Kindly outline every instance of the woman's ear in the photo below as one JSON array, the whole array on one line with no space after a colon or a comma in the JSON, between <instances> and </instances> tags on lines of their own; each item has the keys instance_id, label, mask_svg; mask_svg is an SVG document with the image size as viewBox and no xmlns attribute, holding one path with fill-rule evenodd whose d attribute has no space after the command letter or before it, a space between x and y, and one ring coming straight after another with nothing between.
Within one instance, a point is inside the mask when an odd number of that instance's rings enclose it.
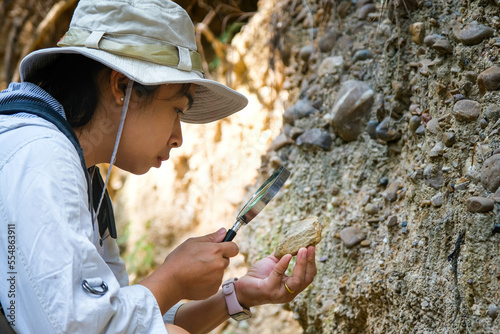
<instances>
[{"instance_id":1,"label":"woman's ear","mask_svg":"<svg viewBox=\"0 0 500 334\"><path fill-rule=\"evenodd\" d=\"M112 70L109 81L110 85L111 93L116 104L119 105L123 105L125 97L126 91L126 87L130 79L123 74L114 70Z\"/></svg>"}]
</instances>

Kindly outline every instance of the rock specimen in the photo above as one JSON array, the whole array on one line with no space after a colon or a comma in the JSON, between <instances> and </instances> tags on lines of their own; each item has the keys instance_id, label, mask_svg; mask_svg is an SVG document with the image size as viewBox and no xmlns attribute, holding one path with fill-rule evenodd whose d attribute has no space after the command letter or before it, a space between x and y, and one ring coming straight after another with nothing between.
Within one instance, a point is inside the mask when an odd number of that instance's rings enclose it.
<instances>
[{"instance_id":1,"label":"rock specimen","mask_svg":"<svg viewBox=\"0 0 500 334\"><path fill-rule=\"evenodd\" d=\"M340 137L346 141L355 141L364 128L363 124L365 119L369 114L374 101L374 92L365 82L354 80L349 80L343 83L339 91L334 105L332 109L332 116L333 114L332 124L333 128L337 131Z\"/></svg>"},{"instance_id":2,"label":"rock specimen","mask_svg":"<svg viewBox=\"0 0 500 334\"><path fill-rule=\"evenodd\" d=\"M292 224L289 229L280 241L273 254L278 258L280 258L287 254L296 255L300 248L318 244L322 238L321 234L322 230L317 217L310 217Z\"/></svg>"}]
</instances>

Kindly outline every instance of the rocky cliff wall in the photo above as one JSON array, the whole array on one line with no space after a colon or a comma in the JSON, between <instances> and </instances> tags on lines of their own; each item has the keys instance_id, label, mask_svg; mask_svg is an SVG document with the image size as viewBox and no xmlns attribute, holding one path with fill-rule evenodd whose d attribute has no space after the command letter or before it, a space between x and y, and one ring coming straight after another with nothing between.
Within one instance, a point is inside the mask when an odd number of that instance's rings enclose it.
<instances>
[{"instance_id":1,"label":"rocky cliff wall","mask_svg":"<svg viewBox=\"0 0 500 334\"><path fill-rule=\"evenodd\" d=\"M286 231L288 222L314 215L320 217L324 227L323 241L317 246L319 272L312 286L289 306L306 333L491 333L499 331L498 318L500 269L497 225L500 221L500 126L498 53L500 45L499 3L484 1L404 1L374 3L370 1L312 2L279 1L274 9L282 14L274 25L275 46L284 62L284 86L290 93L281 134L263 160L270 170L278 161L293 171L287 190L257 222L246 229L241 247L249 260L262 255L276 244L275 234Z\"/></svg>"}]
</instances>

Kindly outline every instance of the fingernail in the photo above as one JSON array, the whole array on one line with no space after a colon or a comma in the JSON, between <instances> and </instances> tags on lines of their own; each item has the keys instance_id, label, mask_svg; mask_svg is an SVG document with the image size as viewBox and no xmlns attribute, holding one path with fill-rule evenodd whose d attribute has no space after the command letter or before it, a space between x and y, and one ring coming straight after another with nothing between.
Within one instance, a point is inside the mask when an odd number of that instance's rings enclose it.
<instances>
[{"instance_id":1,"label":"fingernail","mask_svg":"<svg viewBox=\"0 0 500 334\"><path fill-rule=\"evenodd\" d=\"M224 235L226 232L225 228L221 228L217 231L219 235Z\"/></svg>"}]
</instances>

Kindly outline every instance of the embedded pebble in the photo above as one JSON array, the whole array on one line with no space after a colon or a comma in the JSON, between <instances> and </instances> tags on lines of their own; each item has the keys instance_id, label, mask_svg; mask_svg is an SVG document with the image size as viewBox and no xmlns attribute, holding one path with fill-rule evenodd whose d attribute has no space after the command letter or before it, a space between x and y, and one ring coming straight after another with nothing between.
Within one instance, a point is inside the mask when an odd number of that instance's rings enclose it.
<instances>
[{"instance_id":1,"label":"embedded pebble","mask_svg":"<svg viewBox=\"0 0 500 334\"><path fill-rule=\"evenodd\" d=\"M323 60L320 65L318 71L318 76L323 76L327 74L330 74L337 73L338 69L338 68L342 66L344 61L342 56L334 56L332 57L328 57Z\"/></svg>"},{"instance_id":2,"label":"embedded pebble","mask_svg":"<svg viewBox=\"0 0 500 334\"><path fill-rule=\"evenodd\" d=\"M287 145L295 143L294 142L294 141L283 133L279 134L281 135L278 135L271 145L271 149L274 150L278 150L283 147Z\"/></svg>"},{"instance_id":3,"label":"embedded pebble","mask_svg":"<svg viewBox=\"0 0 500 334\"><path fill-rule=\"evenodd\" d=\"M297 145L302 146L317 146L325 150L330 150L333 140L331 135L327 132L317 128L305 131L302 135L297 138Z\"/></svg>"},{"instance_id":4,"label":"embedded pebble","mask_svg":"<svg viewBox=\"0 0 500 334\"><path fill-rule=\"evenodd\" d=\"M358 14L357 16L359 20L364 20L368 17L368 13L369 14L376 11L377 10L375 5L371 3L368 3L363 6L358 10Z\"/></svg>"},{"instance_id":5,"label":"embedded pebble","mask_svg":"<svg viewBox=\"0 0 500 334\"><path fill-rule=\"evenodd\" d=\"M465 45L474 45L479 43L486 38L492 37L495 31L490 27L480 24L479 25L477 21L473 21L465 26L464 28L456 32L457 39L461 41Z\"/></svg>"},{"instance_id":6,"label":"embedded pebble","mask_svg":"<svg viewBox=\"0 0 500 334\"><path fill-rule=\"evenodd\" d=\"M334 196L338 195L338 194L340 190L340 189L337 185L333 185L330 190L330 194Z\"/></svg>"},{"instance_id":7,"label":"embedded pebble","mask_svg":"<svg viewBox=\"0 0 500 334\"><path fill-rule=\"evenodd\" d=\"M453 47L450 42L446 39L439 39L441 40L437 40L432 46L432 48L433 48L439 52L444 53L453 53Z\"/></svg>"},{"instance_id":8,"label":"embedded pebble","mask_svg":"<svg viewBox=\"0 0 500 334\"><path fill-rule=\"evenodd\" d=\"M414 115L410 118L409 123L409 127L412 132L415 132L421 124L421 117L416 115Z\"/></svg>"},{"instance_id":9,"label":"embedded pebble","mask_svg":"<svg viewBox=\"0 0 500 334\"><path fill-rule=\"evenodd\" d=\"M487 105L484 111L484 115L492 122L495 123L499 118L500 120L500 107L495 104L491 104Z\"/></svg>"},{"instance_id":10,"label":"embedded pebble","mask_svg":"<svg viewBox=\"0 0 500 334\"><path fill-rule=\"evenodd\" d=\"M493 200L498 203L500 203L500 187L499 187L493 196Z\"/></svg>"},{"instance_id":11,"label":"embedded pebble","mask_svg":"<svg viewBox=\"0 0 500 334\"><path fill-rule=\"evenodd\" d=\"M333 128L337 131L340 137L346 141L353 141L357 139L363 128L362 124L364 120L370 113L374 100L374 91L365 82L354 80L350 80L343 83L339 91L331 112L333 116L332 123Z\"/></svg>"},{"instance_id":12,"label":"embedded pebble","mask_svg":"<svg viewBox=\"0 0 500 334\"><path fill-rule=\"evenodd\" d=\"M387 222L387 226L392 227L392 226L396 226L398 224L398 220L397 216L390 216Z\"/></svg>"},{"instance_id":13,"label":"embedded pebble","mask_svg":"<svg viewBox=\"0 0 500 334\"><path fill-rule=\"evenodd\" d=\"M401 133L393 126L390 125L390 117L386 117L376 128L376 137L386 142L390 142L398 139L401 137Z\"/></svg>"},{"instance_id":14,"label":"embedded pebble","mask_svg":"<svg viewBox=\"0 0 500 334\"><path fill-rule=\"evenodd\" d=\"M298 139L296 138L298 137L304 133L304 130L301 128L296 127L292 127L290 130L289 136L294 140Z\"/></svg>"},{"instance_id":15,"label":"embedded pebble","mask_svg":"<svg viewBox=\"0 0 500 334\"><path fill-rule=\"evenodd\" d=\"M321 52L325 53L331 51L335 45L338 36L338 32L336 31L329 31L321 38L318 45Z\"/></svg>"},{"instance_id":16,"label":"embedded pebble","mask_svg":"<svg viewBox=\"0 0 500 334\"><path fill-rule=\"evenodd\" d=\"M437 34L433 34L425 36L424 40L424 44L431 47L438 41L446 39L447 38L442 35Z\"/></svg>"},{"instance_id":17,"label":"embedded pebble","mask_svg":"<svg viewBox=\"0 0 500 334\"><path fill-rule=\"evenodd\" d=\"M369 50L364 49L356 51L352 59L352 62L355 63L355 62L373 58L373 53Z\"/></svg>"},{"instance_id":18,"label":"embedded pebble","mask_svg":"<svg viewBox=\"0 0 500 334\"><path fill-rule=\"evenodd\" d=\"M446 145L444 146L450 147L454 145L456 141L456 137L454 133L452 132L445 132L443 135L443 143Z\"/></svg>"},{"instance_id":19,"label":"embedded pebble","mask_svg":"<svg viewBox=\"0 0 500 334\"><path fill-rule=\"evenodd\" d=\"M500 89L500 67L496 66L492 66L479 74L477 78L477 83L481 94L485 94L487 90L488 91L492 91Z\"/></svg>"},{"instance_id":20,"label":"embedded pebble","mask_svg":"<svg viewBox=\"0 0 500 334\"><path fill-rule=\"evenodd\" d=\"M419 73L425 76L429 76L431 71L429 68L429 67L434 65L431 59L424 59L418 62L419 72Z\"/></svg>"},{"instance_id":21,"label":"embedded pebble","mask_svg":"<svg viewBox=\"0 0 500 334\"><path fill-rule=\"evenodd\" d=\"M468 189L469 185L470 185L470 181L466 181L460 182L460 181L454 185L454 190L460 191Z\"/></svg>"},{"instance_id":22,"label":"embedded pebble","mask_svg":"<svg viewBox=\"0 0 500 334\"><path fill-rule=\"evenodd\" d=\"M442 193L440 192L439 192L431 198L431 205L434 207L440 207L442 206L444 202L444 198Z\"/></svg>"},{"instance_id":23,"label":"embedded pebble","mask_svg":"<svg viewBox=\"0 0 500 334\"><path fill-rule=\"evenodd\" d=\"M497 318L498 314L498 307L494 304L490 304L488 307L488 316L493 320L495 320Z\"/></svg>"},{"instance_id":24,"label":"embedded pebble","mask_svg":"<svg viewBox=\"0 0 500 334\"><path fill-rule=\"evenodd\" d=\"M467 71L463 73L464 77L469 81L475 83L477 79L477 73L473 71Z\"/></svg>"},{"instance_id":25,"label":"embedded pebble","mask_svg":"<svg viewBox=\"0 0 500 334\"><path fill-rule=\"evenodd\" d=\"M471 100L461 100L456 102L453 109L453 115L458 121L469 122L473 121L477 119L480 113L481 106L478 102Z\"/></svg>"},{"instance_id":26,"label":"embedded pebble","mask_svg":"<svg viewBox=\"0 0 500 334\"><path fill-rule=\"evenodd\" d=\"M307 61L308 61L311 56L316 50L314 46L310 45L306 45L302 47L299 53L299 56L302 60Z\"/></svg>"},{"instance_id":27,"label":"embedded pebble","mask_svg":"<svg viewBox=\"0 0 500 334\"><path fill-rule=\"evenodd\" d=\"M410 33L412 36L412 40L417 44L421 45L423 41L425 32L425 26L423 22L418 22L411 24L409 28Z\"/></svg>"},{"instance_id":28,"label":"embedded pebble","mask_svg":"<svg viewBox=\"0 0 500 334\"><path fill-rule=\"evenodd\" d=\"M436 34L433 34L426 36L423 41L424 44L430 47L431 47L438 41L447 39L446 38L446 37L442 35Z\"/></svg>"},{"instance_id":29,"label":"embedded pebble","mask_svg":"<svg viewBox=\"0 0 500 334\"><path fill-rule=\"evenodd\" d=\"M280 258L287 254L296 255L301 247L313 246L317 245L322 239L322 229L317 217L310 217L292 224L279 242L275 250L274 255L278 258Z\"/></svg>"},{"instance_id":30,"label":"embedded pebble","mask_svg":"<svg viewBox=\"0 0 500 334\"><path fill-rule=\"evenodd\" d=\"M431 156L429 157L435 157L442 156L444 153L444 148L445 148L443 143L442 142L438 142L431 150L429 155Z\"/></svg>"},{"instance_id":31,"label":"embedded pebble","mask_svg":"<svg viewBox=\"0 0 500 334\"><path fill-rule=\"evenodd\" d=\"M383 193L382 191L382 196L387 200L391 202L395 201L397 198L397 192L399 189L401 184L399 180L396 180L389 185Z\"/></svg>"},{"instance_id":32,"label":"embedded pebble","mask_svg":"<svg viewBox=\"0 0 500 334\"><path fill-rule=\"evenodd\" d=\"M432 118L432 119L428 121L426 125L426 129L430 132L434 134L437 134L439 130L441 130L440 126L439 125L439 118Z\"/></svg>"},{"instance_id":33,"label":"embedded pebble","mask_svg":"<svg viewBox=\"0 0 500 334\"><path fill-rule=\"evenodd\" d=\"M368 204L367 204L365 208L365 212L369 214L370 215L376 215L379 211L378 207L375 205L370 203Z\"/></svg>"},{"instance_id":34,"label":"embedded pebble","mask_svg":"<svg viewBox=\"0 0 500 334\"><path fill-rule=\"evenodd\" d=\"M375 139L377 138L376 133L376 129L379 123L375 120L370 120L367 124L367 131L370 137L370 138Z\"/></svg>"},{"instance_id":35,"label":"embedded pebble","mask_svg":"<svg viewBox=\"0 0 500 334\"><path fill-rule=\"evenodd\" d=\"M342 241L346 246L347 248L351 248L355 246L360 243L360 242L366 238L366 235L356 227L347 227L340 232L340 237Z\"/></svg>"},{"instance_id":36,"label":"embedded pebble","mask_svg":"<svg viewBox=\"0 0 500 334\"><path fill-rule=\"evenodd\" d=\"M427 185L436 189L438 189L442 187L444 183L444 179L442 170L436 165L430 164L425 167L425 168L423 172L424 181Z\"/></svg>"},{"instance_id":37,"label":"embedded pebble","mask_svg":"<svg viewBox=\"0 0 500 334\"><path fill-rule=\"evenodd\" d=\"M289 124L293 124L295 119L298 119L306 117L318 111L312 104L310 100L306 99L301 99L295 103L292 107L287 108L284 113L285 122Z\"/></svg>"},{"instance_id":38,"label":"embedded pebble","mask_svg":"<svg viewBox=\"0 0 500 334\"><path fill-rule=\"evenodd\" d=\"M370 246L371 242L370 241L365 239L366 240L362 240L360 244L361 246L366 247Z\"/></svg>"},{"instance_id":39,"label":"embedded pebble","mask_svg":"<svg viewBox=\"0 0 500 334\"><path fill-rule=\"evenodd\" d=\"M383 176L385 177L380 178L379 182L378 180L378 185L384 187L386 187L387 186L389 182L387 177Z\"/></svg>"},{"instance_id":40,"label":"embedded pebble","mask_svg":"<svg viewBox=\"0 0 500 334\"><path fill-rule=\"evenodd\" d=\"M488 125L488 123L487 119L483 118L480 121L480 125L481 129L485 129Z\"/></svg>"},{"instance_id":41,"label":"embedded pebble","mask_svg":"<svg viewBox=\"0 0 500 334\"><path fill-rule=\"evenodd\" d=\"M466 202L467 208L470 212L475 212L473 213L482 212L487 212L493 210L493 209L495 202L493 199L477 196L473 197L468 198Z\"/></svg>"},{"instance_id":42,"label":"embedded pebble","mask_svg":"<svg viewBox=\"0 0 500 334\"><path fill-rule=\"evenodd\" d=\"M337 7L337 12L340 18L344 18L346 17L349 10L352 2L350 1L342 1L344 2L340 2L340 3Z\"/></svg>"},{"instance_id":43,"label":"embedded pebble","mask_svg":"<svg viewBox=\"0 0 500 334\"><path fill-rule=\"evenodd\" d=\"M495 154L490 157L484 161L481 171L481 182L484 187L488 190L494 193L498 189L500 188L500 154Z\"/></svg>"}]
</instances>

